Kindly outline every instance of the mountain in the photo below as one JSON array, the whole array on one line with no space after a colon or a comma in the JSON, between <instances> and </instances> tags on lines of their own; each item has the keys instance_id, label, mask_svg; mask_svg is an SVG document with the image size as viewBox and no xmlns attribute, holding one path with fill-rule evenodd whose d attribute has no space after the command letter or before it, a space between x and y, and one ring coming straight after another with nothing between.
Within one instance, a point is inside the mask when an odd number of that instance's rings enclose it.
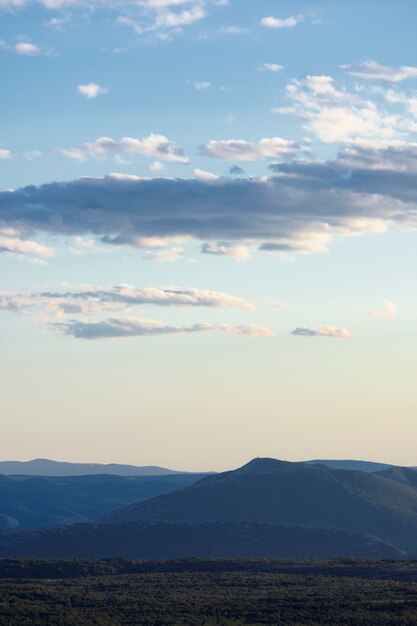
<instances>
[{"instance_id":1,"label":"mountain","mask_svg":"<svg viewBox=\"0 0 417 626\"><path fill-rule=\"evenodd\" d=\"M316 459L314 460L307 461L307 463L314 464L319 464L324 465L338 469L353 470L367 472L378 472L387 470L394 466L382 463L366 461L350 460L326 460ZM415 467L407 469L416 469Z\"/></svg>"},{"instance_id":2,"label":"mountain","mask_svg":"<svg viewBox=\"0 0 417 626\"><path fill-rule=\"evenodd\" d=\"M391 545L368 534L335 529L292 527L252 522L176 523L149 521L121 524L79 524L63 527L56 527L37 531L16 533L0 537L0 557L47 558L106 558L119 557L133 559L171 559L195 557L209 558L256 557L285 558L321 558L341 556L396 559L404 557L403 553Z\"/></svg>"},{"instance_id":3,"label":"mountain","mask_svg":"<svg viewBox=\"0 0 417 626\"><path fill-rule=\"evenodd\" d=\"M36 459L28 461L0 461L0 474L11 475L63 476L73 476L88 475L105 474L127 476L155 476L184 473L188 472L181 472L156 466L137 466L117 464L104 464L82 463L60 462L47 459Z\"/></svg>"},{"instance_id":4,"label":"mountain","mask_svg":"<svg viewBox=\"0 0 417 626\"><path fill-rule=\"evenodd\" d=\"M107 523L120 523L159 520L182 523L191 522L250 521L254 522L345 529L357 532L367 532L384 540L413 555L417 555L417 471L405 468L394 468L378 473L335 469L322 465L289 462L258 458L238 469L207 477L179 491L154 498L111 513L101 520Z\"/></svg>"},{"instance_id":5,"label":"mountain","mask_svg":"<svg viewBox=\"0 0 417 626\"><path fill-rule=\"evenodd\" d=\"M164 476L140 476L130 477L106 475L59 477L18 476L0 476L0 529L37 528L54 524L65 524L92 521L114 509L184 487L201 478L203 474L171 474Z\"/></svg>"}]
</instances>

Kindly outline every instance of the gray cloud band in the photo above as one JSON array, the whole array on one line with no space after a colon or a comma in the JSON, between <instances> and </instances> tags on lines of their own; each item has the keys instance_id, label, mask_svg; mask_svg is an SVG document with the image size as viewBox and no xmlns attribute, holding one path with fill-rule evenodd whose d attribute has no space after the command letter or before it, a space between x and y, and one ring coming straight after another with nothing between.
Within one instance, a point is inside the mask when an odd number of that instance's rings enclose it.
<instances>
[{"instance_id":1,"label":"gray cloud band","mask_svg":"<svg viewBox=\"0 0 417 626\"><path fill-rule=\"evenodd\" d=\"M245 243L267 250L315 251L325 249L328 240L335 235L350 235L384 230L389 222L415 224L417 214L416 145L380 150L352 148L341 153L337 160L325 162L294 162L271 165L274 175L267 179L220 179L208 182L192 179L140 179L114 174L101 179L85 178L69 182L47 184L39 187L30 186L11 192L0 192L0 229L14 228L23 239L38 233L58 235L94 234L105 243L137 245L139 237L190 237L200 241L222 241L222 254L227 243Z\"/></svg>"}]
</instances>

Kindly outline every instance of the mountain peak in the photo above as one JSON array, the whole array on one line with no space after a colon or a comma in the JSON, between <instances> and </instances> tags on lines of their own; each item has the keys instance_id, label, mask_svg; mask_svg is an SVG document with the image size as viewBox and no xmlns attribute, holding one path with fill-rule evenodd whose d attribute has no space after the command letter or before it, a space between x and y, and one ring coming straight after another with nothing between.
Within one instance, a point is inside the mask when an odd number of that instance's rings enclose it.
<instances>
[{"instance_id":1,"label":"mountain peak","mask_svg":"<svg viewBox=\"0 0 417 626\"><path fill-rule=\"evenodd\" d=\"M256 457L235 471L235 473L271 474L271 473L275 473L292 464L286 461L282 461L277 459L265 457Z\"/></svg>"}]
</instances>

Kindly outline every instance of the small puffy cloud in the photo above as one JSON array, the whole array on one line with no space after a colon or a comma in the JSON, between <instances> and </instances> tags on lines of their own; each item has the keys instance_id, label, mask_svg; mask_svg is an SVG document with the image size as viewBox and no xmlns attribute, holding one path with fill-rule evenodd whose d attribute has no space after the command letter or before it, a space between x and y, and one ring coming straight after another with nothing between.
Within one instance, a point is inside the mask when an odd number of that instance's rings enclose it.
<instances>
[{"instance_id":1,"label":"small puffy cloud","mask_svg":"<svg viewBox=\"0 0 417 626\"><path fill-rule=\"evenodd\" d=\"M64 334L83 339L118 339L132 337L146 337L185 334L191 334L212 331L221 331L240 336L272 337L276 334L267 327L253 325L247 326L235 326L207 323L201 323L188 326L172 326L159 321L133 318L110 318L97 322L72 320L54 324L55 328Z\"/></svg>"},{"instance_id":2,"label":"small puffy cloud","mask_svg":"<svg viewBox=\"0 0 417 626\"><path fill-rule=\"evenodd\" d=\"M269 71L275 73L276 73L280 72L283 68L283 66L278 64L272 63L264 63L259 69L263 71Z\"/></svg>"},{"instance_id":3,"label":"small puffy cloud","mask_svg":"<svg viewBox=\"0 0 417 626\"><path fill-rule=\"evenodd\" d=\"M261 18L260 24L265 27L270 28L276 29L287 28L292 28L302 21L302 16L291 16L287 18L278 18L271 16L267 17Z\"/></svg>"},{"instance_id":4,"label":"small puffy cloud","mask_svg":"<svg viewBox=\"0 0 417 626\"><path fill-rule=\"evenodd\" d=\"M32 150L25 152L24 156L28 161L32 161L42 156L42 152L38 150Z\"/></svg>"},{"instance_id":5,"label":"small puffy cloud","mask_svg":"<svg viewBox=\"0 0 417 626\"><path fill-rule=\"evenodd\" d=\"M229 160L254 161L259 159L270 158L275 158L293 153L296 148L295 142L278 137L263 138L257 143L240 140L210 140L207 145L202 148L202 153L206 156Z\"/></svg>"},{"instance_id":6,"label":"small puffy cloud","mask_svg":"<svg viewBox=\"0 0 417 626\"><path fill-rule=\"evenodd\" d=\"M62 154L68 158L83 161L88 158L103 157L113 154L142 154L149 157L156 157L160 159L165 160L183 163L189 163L183 149L163 135L156 134L152 134L147 137L141 139L132 137L124 137L119 142L109 137L100 137L93 142L83 144L77 147L67 148L62 148L57 150Z\"/></svg>"},{"instance_id":7,"label":"small puffy cloud","mask_svg":"<svg viewBox=\"0 0 417 626\"><path fill-rule=\"evenodd\" d=\"M165 169L165 165L159 161L154 161L149 167L150 171L154 173L160 173L164 171Z\"/></svg>"},{"instance_id":8,"label":"small puffy cloud","mask_svg":"<svg viewBox=\"0 0 417 626\"><path fill-rule=\"evenodd\" d=\"M244 261L249 258L250 254L250 249L248 246L235 244L228 242L211 242L205 243L202 247L202 253L211 255L220 256L228 256L232 258L236 261Z\"/></svg>"},{"instance_id":9,"label":"small puffy cloud","mask_svg":"<svg viewBox=\"0 0 417 626\"><path fill-rule=\"evenodd\" d=\"M198 179L203 181L210 182L217 181L219 178L219 176L211 172L199 169L200 168L195 168L194 171L194 176Z\"/></svg>"},{"instance_id":10,"label":"small puffy cloud","mask_svg":"<svg viewBox=\"0 0 417 626\"><path fill-rule=\"evenodd\" d=\"M410 78L417 78L417 67L413 66L402 66L398 68L394 68L382 65L372 60L367 60L357 64L346 64L341 66L341 68L353 76L367 80L375 80L393 83L397 83Z\"/></svg>"},{"instance_id":11,"label":"small puffy cloud","mask_svg":"<svg viewBox=\"0 0 417 626\"><path fill-rule=\"evenodd\" d=\"M202 81L201 82L197 82L193 83L193 87L194 86L196 90L201 91L205 91L211 88L212 88L212 83L207 81L206 82Z\"/></svg>"},{"instance_id":12,"label":"small puffy cloud","mask_svg":"<svg viewBox=\"0 0 417 626\"><path fill-rule=\"evenodd\" d=\"M290 333L295 336L306 337L325 337L329 338L350 339L356 337L350 333L346 328L334 326L328 325L330 326L324 326L317 329L313 329L305 327L298 327Z\"/></svg>"},{"instance_id":13,"label":"small puffy cloud","mask_svg":"<svg viewBox=\"0 0 417 626\"><path fill-rule=\"evenodd\" d=\"M99 95L107 93L108 89L101 86L95 83L89 83L87 84L82 84L78 85L77 89L78 93L82 95L88 99L94 99Z\"/></svg>"},{"instance_id":14,"label":"small puffy cloud","mask_svg":"<svg viewBox=\"0 0 417 626\"><path fill-rule=\"evenodd\" d=\"M41 50L40 50L39 46L36 45L28 42L20 42L14 46L14 49L17 54L25 56L35 56L41 54Z\"/></svg>"},{"instance_id":15,"label":"small puffy cloud","mask_svg":"<svg viewBox=\"0 0 417 626\"><path fill-rule=\"evenodd\" d=\"M12 158L12 156L13 156L11 151L3 148L0 148L0 160L7 160Z\"/></svg>"},{"instance_id":16,"label":"small puffy cloud","mask_svg":"<svg viewBox=\"0 0 417 626\"><path fill-rule=\"evenodd\" d=\"M383 308L380 310L365 313L368 315L375 318L386 319L394 319L397 315L397 307L390 301L386 300L384 303Z\"/></svg>"}]
</instances>

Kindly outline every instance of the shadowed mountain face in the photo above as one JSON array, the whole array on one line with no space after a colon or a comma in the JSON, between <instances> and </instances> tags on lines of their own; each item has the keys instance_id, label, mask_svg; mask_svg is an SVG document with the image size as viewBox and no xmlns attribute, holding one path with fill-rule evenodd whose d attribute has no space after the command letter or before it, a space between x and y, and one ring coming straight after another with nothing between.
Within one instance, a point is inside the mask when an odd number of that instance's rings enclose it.
<instances>
[{"instance_id":1,"label":"shadowed mountain face","mask_svg":"<svg viewBox=\"0 0 417 626\"><path fill-rule=\"evenodd\" d=\"M150 476L176 474L180 472L156 466L137 466L117 464L72 463L68 462L59 462L47 459L35 459L33 460L24 462L16 461L4 461L0 462L0 474L11 475L61 476L72 476L106 474L124 476Z\"/></svg>"},{"instance_id":2,"label":"shadowed mountain face","mask_svg":"<svg viewBox=\"0 0 417 626\"><path fill-rule=\"evenodd\" d=\"M11 476L0 476L0 529L8 529L37 528L54 524L65 524L92 521L108 512L138 501L146 499L184 487L201 478L202 474L170 474L165 476L145 476L129 477L105 475L61 477Z\"/></svg>"},{"instance_id":3,"label":"shadowed mountain face","mask_svg":"<svg viewBox=\"0 0 417 626\"><path fill-rule=\"evenodd\" d=\"M338 469L351 470L367 472L377 472L384 471L393 467L392 465L381 463L367 461L349 460L324 460L317 459L308 461L309 464L319 464ZM407 469L416 469L415 467Z\"/></svg>"},{"instance_id":4,"label":"shadowed mountain face","mask_svg":"<svg viewBox=\"0 0 417 626\"><path fill-rule=\"evenodd\" d=\"M153 519L174 522L209 522L248 520L255 522L347 529L354 531L370 533L383 539L412 554L417 554L417 473L412 469L394 468L378 473L338 470L326 466L303 463L292 463L269 459L255 459L240 469L207 477L182 490L127 507L103 518L102 522L117 523L134 522Z\"/></svg>"},{"instance_id":5,"label":"shadowed mountain face","mask_svg":"<svg viewBox=\"0 0 417 626\"><path fill-rule=\"evenodd\" d=\"M0 557L48 558L108 558L115 557L149 559L169 559L194 557L213 558L229 558L233 557L320 558L342 556L376 558L403 558L403 554L395 547L365 533L355 533L347 530L291 527L251 522L175 523L149 521L121 524L80 524L64 527L58 527L14 534L0 538Z\"/></svg>"}]
</instances>

